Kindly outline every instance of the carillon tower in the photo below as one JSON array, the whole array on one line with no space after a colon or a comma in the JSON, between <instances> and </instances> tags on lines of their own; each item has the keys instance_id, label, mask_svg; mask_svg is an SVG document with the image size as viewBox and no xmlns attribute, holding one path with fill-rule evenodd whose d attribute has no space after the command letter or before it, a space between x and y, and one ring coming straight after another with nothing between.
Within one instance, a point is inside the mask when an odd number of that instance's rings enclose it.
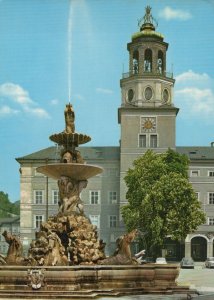
<instances>
[{"instance_id":1,"label":"carillon tower","mask_svg":"<svg viewBox=\"0 0 214 300\"><path fill-rule=\"evenodd\" d=\"M126 202L126 187L123 179L128 168L132 166L132 161L150 149L159 153L165 151L169 148L175 149L175 125L178 108L174 107L173 102L173 89L175 80L172 73L167 72L166 68L167 62L166 54L168 47L168 43L164 42L164 36L156 31L157 23L151 13L151 7L147 6L144 17L138 23L140 31L133 34L131 42L126 45L129 52L129 73L124 73L120 82L122 98L121 105L118 111L118 121L121 126L121 156L120 160L121 164L121 171L120 196L121 202Z\"/></svg>"}]
</instances>

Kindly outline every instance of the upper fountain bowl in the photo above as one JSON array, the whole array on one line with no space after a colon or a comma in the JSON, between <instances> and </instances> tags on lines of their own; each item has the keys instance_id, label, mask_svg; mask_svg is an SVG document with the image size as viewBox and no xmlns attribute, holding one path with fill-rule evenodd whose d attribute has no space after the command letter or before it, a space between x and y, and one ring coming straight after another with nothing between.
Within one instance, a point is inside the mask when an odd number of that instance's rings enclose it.
<instances>
[{"instance_id":1,"label":"upper fountain bowl","mask_svg":"<svg viewBox=\"0 0 214 300\"><path fill-rule=\"evenodd\" d=\"M51 140L59 145L65 146L70 145L79 146L80 144L84 144L90 141L91 141L91 137L87 135L77 133L73 133L61 132L62 133L54 134L49 137L50 139Z\"/></svg>"},{"instance_id":2,"label":"upper fountain bowl","mask_svg":"<svg viewBox=\"0 0 214 300\"><path fill-rule=\"evenodd\" d=\"M37 168L36 171L41 173L51 178L56 179L60 179L61 176L65 176L76 180L86 180L103 172L103 169L100 167L92 165L75 163L58 163L56 164L48 164Z\"/></svg>"}]
</instances>

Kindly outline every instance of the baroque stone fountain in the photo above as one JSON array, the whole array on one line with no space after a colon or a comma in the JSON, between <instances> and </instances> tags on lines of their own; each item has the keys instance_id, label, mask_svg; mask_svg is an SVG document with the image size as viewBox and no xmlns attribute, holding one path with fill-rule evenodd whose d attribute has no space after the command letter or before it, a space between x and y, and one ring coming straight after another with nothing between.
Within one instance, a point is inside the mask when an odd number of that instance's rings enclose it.
<instances>
[{"instance_id":1,"label":"baroque stone fountain","mask_svg":"<svg viewBox=\"0 0 214 300\"><path fill-rule=\"evenodd\" d=\"M115 296L153 293L158 294L180 293L185 294L190 292L188 287L177 286L176 279L179 274L179 266L175 264L160 265L156 264L139 265L137 260L131 256L130 245L137 235L137 229L125 234L117 240L117 248L111 257L105 257L105 243L98 238L97 229L84 214L84 206L80 196L81 191L86 187L88 179L102 172L102 168L85 163L76 147L91 140L89 136L75 132L75 114L72 106L69 102L66 106L64 113L65 117L65 130L60 133L51 135L50 139L61 147L61 163L47 164L37 168L37 171L57 180L59 189L59 206L58 213L54 216L49 217L47 221L42 223L40 231L36 233L35 239L31 242L27 257L22 256L22 245L19 238L7 232L2 233L9 246L7 257L0 256L0 298L29 298L34 299L67 298L94 298L100 296Z\"/></svg>"}]
</instances>

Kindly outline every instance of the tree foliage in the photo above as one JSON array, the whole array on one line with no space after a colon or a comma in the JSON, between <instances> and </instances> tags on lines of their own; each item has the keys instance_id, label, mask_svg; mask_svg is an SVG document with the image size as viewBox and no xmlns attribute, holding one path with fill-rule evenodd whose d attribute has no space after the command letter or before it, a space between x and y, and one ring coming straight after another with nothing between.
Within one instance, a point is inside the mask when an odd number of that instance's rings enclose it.
<instances>
[{"instance_id":1,"label":"tree foliage","mask_svg":"<svg viewBox=\"0 0 214 300\"><path fill-rule=\"evenodd\" d=\"M160 154L156 154L149 149L144 155L133 162L134 168L128 170L125 180L128 189L127 194L128 204L122 208L123 219L129 231L135 228L140 229L143 233L143 240L148 254L153 256L160 255L160 249L163 247L164 239L169 236L174 240L181 240L185 239L186 235L191 232L196 230L199 225L205 222L205 217L204 213L201 209L200 204L192 187L188 180L188 167L189 163L188 159L185 155L181 155L170 149L166 153Z\"/></svg>"},{"instance_id":2,"label":"tree foliage","mask_svg":"<svg viewBox=\"0 0 214 300\"><path fill-rule=\"evenodd\" d=\"M1 218L10 217L15 215L19 215L20 213L20 208L19 201L15 202L16 203L11 203L9 199L8 194L7 194L2 191L0 191L0 216Z\"/></svg>"}]
</instances>

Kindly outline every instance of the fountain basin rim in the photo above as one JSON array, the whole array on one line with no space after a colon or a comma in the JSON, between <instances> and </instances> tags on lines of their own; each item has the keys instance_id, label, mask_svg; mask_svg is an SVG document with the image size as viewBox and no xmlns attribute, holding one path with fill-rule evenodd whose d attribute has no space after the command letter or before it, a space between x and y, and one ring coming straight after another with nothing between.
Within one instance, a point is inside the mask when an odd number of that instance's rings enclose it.
<instances>
[{"instance_id":1,"label":"fountain basin rim","mask_svg":"<svg viewBox=\"0 0 214 300\"><path fill-rule=\"evenodd\" d=\"M69 177L69 178L77 180L86 180L103 172L103 168L99 167L100 166L86 164L74 163L55 163L53 164L47 164L36 168L36 171L41 173L51 178L55 179L59 179L63 176Z\"/></svg>"}]
</instances>

